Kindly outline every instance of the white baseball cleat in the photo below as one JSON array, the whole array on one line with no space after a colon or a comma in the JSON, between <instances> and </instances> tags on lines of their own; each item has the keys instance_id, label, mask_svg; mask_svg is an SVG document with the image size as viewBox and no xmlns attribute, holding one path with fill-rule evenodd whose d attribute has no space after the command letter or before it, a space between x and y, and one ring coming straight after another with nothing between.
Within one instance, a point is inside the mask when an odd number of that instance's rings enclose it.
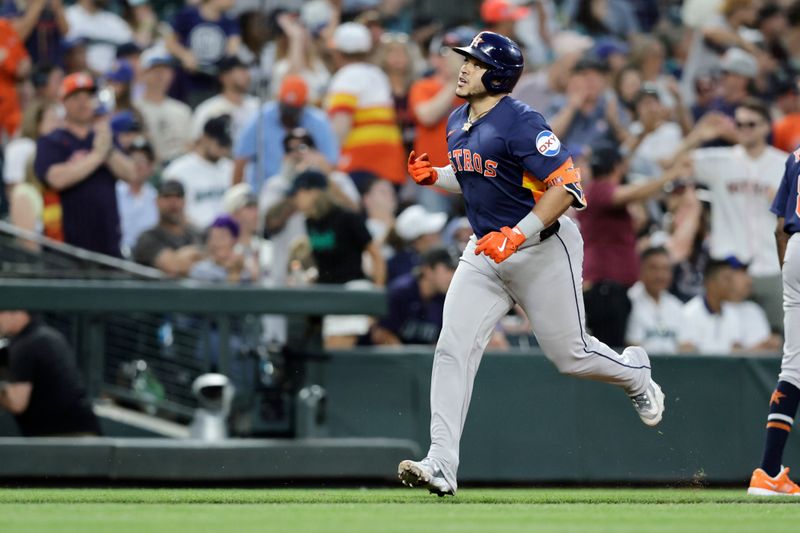
<instances>
[{"instance_id":1,"label":"white baseball cleat","mask_svg":"<svg viewBox=\"0 0 800 533\"><path fill-rule=\"evenodd\" d=\"M662 419L665 408L664 400L665 396L658 384L651 379L645 392L630 397L635 408L643 423L649 426L656 426Z\"/></svg>"},{"instance_id":2,"label":"white baseball cleat","mask_svg":"<svg viewBox=\"0 0 800 533\"><path fill-rule=\"evenodd\" d=\"M436 494L441 497L445 495L454 495L454 491L442 475L440 470L432 459L426 457L421 461L403 460L398 467L398 477L404 485L411 487L427 487L430 493Z\"/></svg>"}]
</instances>

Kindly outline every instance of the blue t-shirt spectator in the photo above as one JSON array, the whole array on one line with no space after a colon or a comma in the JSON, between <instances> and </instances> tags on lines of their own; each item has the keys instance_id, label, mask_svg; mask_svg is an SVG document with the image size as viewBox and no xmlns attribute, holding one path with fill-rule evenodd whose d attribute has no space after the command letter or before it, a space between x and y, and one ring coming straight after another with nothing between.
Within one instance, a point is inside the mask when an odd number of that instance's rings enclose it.
<instances>
[{"instance_id":1,"label":"blue t-shirt spectator","mask_svg":"<svg viewBox=\"0 0 800 533\"><path fill-rule=\"evenodd\" d=\"M78 247L116 257L120 256L121 229L116 196L116 178L107 165L101 165L84 180L59 192L62 214L62 220L65 242ZM67 129L59 129L38 139L34 164L34 173L47 185L46 176L51 166L84 157L93 150L94 132L90 133L83 139L77 137Z\"/></svg>"},{"instance_id":2,"label":"blue t-shirt spectator","mask_svg":"<svg viewBox=\"0 0 800 533\"><path fill-rule=\"evenodd\" d=\"M257 115L245 126L234 147L234 159L245 160L249 163L247 167L246 180L254 191L259 191L266 179L279 173L285 155L283 141L287 131L280 119L280 103L270 102L263 106L260 119ZM302 110L298 126L309 132L314 141L315 146L332 165L336 165L339 158L339 146L337 138L326 114L318 108L305 106ZM255 175L257 171L256 164L259 138L263 144L261 148L263 170L260 176Z\"/></svg>"},{"instance_id":3,"label":"blue t-shirt spectator","mask_svg":"<svg viewBox=\"0 0 800 533\"><path fill-rule=\"evenodd\" d=\"M238 21L222 13L218 20L209 20L205 19L197 6L187 6L176 14L171 24L178 42L191 51L198 63L198 71L194 73L188 73L180 71L176 79L177 91L173 96L180 99L192 93L200 93L211 91L216 87L217 63L227 55L228 39L240 34ZM195 98L203 100L212 94L205 94Z\"/></svg>"}]
</instances>

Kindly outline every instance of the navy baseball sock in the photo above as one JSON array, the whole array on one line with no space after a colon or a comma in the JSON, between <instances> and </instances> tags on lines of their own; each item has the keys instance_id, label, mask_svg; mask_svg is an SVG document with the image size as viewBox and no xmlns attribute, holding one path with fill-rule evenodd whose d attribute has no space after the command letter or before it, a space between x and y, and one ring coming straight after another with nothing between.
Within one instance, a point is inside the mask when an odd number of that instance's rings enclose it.
<instances>
[{"instance_id":1,"label":"navy baseball sock","mask_svg":"<svg viewBox=\"0 0 800 533\"><path fill-rule=\"evenodd\" d=\"M800 401L800 389L784 381L779 381L775 390L770 398L769 411L764 452L761 467L769 476L775 477L781 470L783 451L793 424L795 415Z\"/></svg>"}]
</instances>

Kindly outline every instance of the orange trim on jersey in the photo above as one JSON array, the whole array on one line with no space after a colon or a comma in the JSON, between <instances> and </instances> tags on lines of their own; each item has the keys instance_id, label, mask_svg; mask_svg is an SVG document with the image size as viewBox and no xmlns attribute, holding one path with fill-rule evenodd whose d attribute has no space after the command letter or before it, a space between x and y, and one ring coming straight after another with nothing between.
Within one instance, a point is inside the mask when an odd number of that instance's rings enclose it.
<instances>
[{"instance_id":1,"label":"orange trim on jersey","mask_svg":"<svg viewBox=\"0 0 800 533\"><path fill-rule=\"evenodd\" d=\"M767 423L766 427L769 428L773 428L780 429L784 430L788 432L791 432L791 428L792 429L790 425L784 423L771 421Z\"/></svg>"},{"instance_id":2,"label":"orange trim on jersey","mask_svg":"<svg viewBox=\"0 0 800 533\"><path fill-rule=\"evenodd\" d=\"M544 182L543 182L530 173L526 171L523 173L522 184L523 187L530 190L533 196L535 202L538 202L542 195L546 192L547 188Z\"/></svg>"},{"instance_id":3,"label":"orange trim on jersey","mask_svg":"<svg viewBox=\"0 0 800 533\"><path fill-rule=\"evenodd\" d=\"M565 185L572 183L581 183L581 178L579 169L575 168L572 158L568 157L561 166L551 173L548 177L543 180L548 189L551 187Z\"/></svg>"}]
</instances>

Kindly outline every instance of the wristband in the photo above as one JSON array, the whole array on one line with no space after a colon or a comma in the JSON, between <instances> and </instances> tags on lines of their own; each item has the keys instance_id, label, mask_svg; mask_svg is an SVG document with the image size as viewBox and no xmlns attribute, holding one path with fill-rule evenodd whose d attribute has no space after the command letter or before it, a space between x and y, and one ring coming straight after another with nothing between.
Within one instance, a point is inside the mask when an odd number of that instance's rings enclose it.
<instances>
[{"instance_id":1,"label":"wristband","mask_svg":"<svg viewBox=\"0 0 800 533\"><path fill-rule=\"evenodd\" d=\"M517 223L517 228L525 235L526 239L538 234L544 229L544 224L535 213L532 211Z\"/></svg>"}]
</instances>

